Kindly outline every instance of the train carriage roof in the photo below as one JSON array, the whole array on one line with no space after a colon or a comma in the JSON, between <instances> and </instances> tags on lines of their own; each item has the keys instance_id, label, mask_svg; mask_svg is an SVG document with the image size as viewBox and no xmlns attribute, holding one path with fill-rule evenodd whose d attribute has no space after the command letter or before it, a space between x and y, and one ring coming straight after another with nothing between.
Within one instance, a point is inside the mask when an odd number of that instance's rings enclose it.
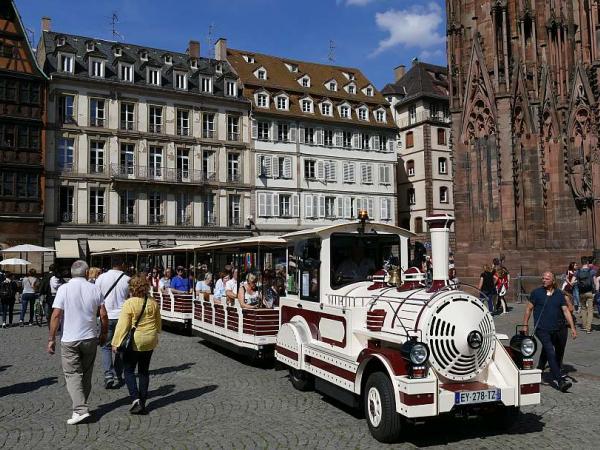
<instances>
[{"instance_id":1,"label":"train carriage roof","mask_svg":"<svg viewBox=\"0 0 600 450\"><path fill-rule=\"evenodd\" d=\"M359 222L350 222L350 223L331 225L298 231L282 235L282 239L292 239L307 238L313 236L320 236L329 235L335 232L347 232L358 233ZM365 228L365 232L373 231L397 234L407 238L416 236L417 235L403 228L383 223L373 222L367 222Z\"/></svg>"}]
</instances>

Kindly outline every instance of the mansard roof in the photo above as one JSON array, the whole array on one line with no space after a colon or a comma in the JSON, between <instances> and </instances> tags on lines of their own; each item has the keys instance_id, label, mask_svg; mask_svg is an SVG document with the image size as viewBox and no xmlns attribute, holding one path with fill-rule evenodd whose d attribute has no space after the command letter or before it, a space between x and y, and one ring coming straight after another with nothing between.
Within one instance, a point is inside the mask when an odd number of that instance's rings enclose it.
<instances>
[{"instance_id":1,"label":"mansard roof","mask_svg":"<svg viewBox=\"0 0 600 450\"><path fill-rule=\"evenodd\" d=\"M401 97L400 102L404 103L424 97L448 101L448 81L447 76L448 72L446 67L416 61L408 72L404 76L394 83L387 84L382 90L382 94L387 95L398 95Z\"/></svg>"}]
</instances>

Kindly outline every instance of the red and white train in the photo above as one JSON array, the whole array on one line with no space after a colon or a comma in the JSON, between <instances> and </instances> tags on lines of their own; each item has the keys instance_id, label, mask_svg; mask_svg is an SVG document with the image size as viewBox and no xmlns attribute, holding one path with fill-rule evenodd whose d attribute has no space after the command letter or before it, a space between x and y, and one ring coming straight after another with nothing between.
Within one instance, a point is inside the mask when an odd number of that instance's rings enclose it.
<instances>
[{"instance_id":1,"label":"red and white train","mask_svg":"<svg viewBox=\"0 0 600 450\"><path fill-rule=\"evenodd\" d=\"M202 299L157 293L164 320L189 321L191 328L206 338L234 350L262 357L274 352L276 359L289 368L291 383L299 390L315 389L346 404L363 407L370 432L380 442L394 442L401 438L402 424L448 413L491 414L497 423L507 425L517 417L520 406L539 404L541 372L532 365L537 343L533 337L517 333L506 345L507 336L497 334L491 314L477 297L450 284L448 278L449 234L453 216L443 215L426 218L432 235L433 284L426 289L423 274L416 268L408 268L410 232L387 224L370 223L364 214L359 222L311 229L276 237L261 237L232 242L204 244L193 249L194 265L202 255L216 265L234 262L238 267L256 271L284 268L288 280L285 294L281 296L279 308L247 310L237 306L225 307L212 298ZM163 253L178 252L176 248L157 251Z\"/></svg>"}]
</instances>

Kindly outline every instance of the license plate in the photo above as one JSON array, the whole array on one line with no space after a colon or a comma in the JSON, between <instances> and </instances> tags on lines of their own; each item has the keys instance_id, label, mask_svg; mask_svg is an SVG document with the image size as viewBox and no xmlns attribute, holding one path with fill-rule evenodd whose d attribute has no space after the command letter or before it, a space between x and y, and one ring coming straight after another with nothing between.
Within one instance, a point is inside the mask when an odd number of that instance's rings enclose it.
<instances>
[{"instance_id":1,"label":"license plate","mask_svg":"<svg viewBox=\"0 0 600 450\"><path fill-rule=\"evenodd\" d=\"M466 404L471 404L501 401L501 389L493 389L491 390L470 391L462 392L455 392L455 404L459 405Z\"/></svg>"}]
</instances>

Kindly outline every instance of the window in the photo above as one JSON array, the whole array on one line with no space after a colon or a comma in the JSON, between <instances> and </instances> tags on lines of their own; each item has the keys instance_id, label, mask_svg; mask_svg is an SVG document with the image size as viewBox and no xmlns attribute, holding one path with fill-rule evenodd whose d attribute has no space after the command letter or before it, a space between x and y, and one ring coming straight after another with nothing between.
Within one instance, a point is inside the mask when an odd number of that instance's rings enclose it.
<instances>
[{"instance_id":1,"label":"window","mask_svg":"<svg viewBox=\"0 0 600 450\"><path fill-rule=\"evenodd\" d=\"M215 194L209 194L204 195L203 202L203 226L215 226L216 224L215 198Z\"/></svg>"},{"instance_id":2,"label":"window","mask_svg":"<svg viewBox=\"0 0 600 450\"><path fill-rule=\"evenodd\" d=\"M385 117L385 111L380 109L376 111L376 120L379 122L385 122L386 118Z\"/></svg>"},{"instance_id":3,"label":"window","mask_svg":"<svg viewBox=\"0 0 600 450\"><path fill-rule=\"evenodd\" d=\"M342 135L343 135L343 147L346 148L351 148L352 146L352 132L346 131L344 131Z\"/></svg>"},{"instance_id":4,"label":"window","mask_svg":"<svg viewBox=\"0 0 600 450\"><path fill-rule=\"evenodd\" d=\"M145 50L140 50L139 54L142 61L147 61L148 59L148 52Z\"/></svg>"},{"instance_id":5,"label":"window","mask_svg":"<svg viewBox=\"0 0 600 450\"><path fill-rule=\"evenodd\" d=\"M438 170L439 174L447 174L447 159L445 158L439 158L438 161Z\"/></svg>"},{"instance_id":6,"label":"window","mask_svg":"<svg viewBox=\"0 0 600 450\"><path fill-rule=\"evenodd\" d=\"M38 175L34 174L21 173L17 172L16 175L16 196L20 198L34 198L38 197L39 189L39 180Z\"/></svg>"},{"instance_id":7,"label":"window","mask_svg":"<svg viewBox=\"0 0 600 450\"><path fill-rule=\"evenodd\" d=\"M416 122L416 106L413 105L409 107L409 123L412 124Z\"/></svg>"},{"instance_id":8,"label":"window","mask_svg":"<svg viewBox=\"0 0 600 450\"><path fill-rule=\"evenodd\" d=\"M59 222L70 223L74 221L74 188L71 186L61 186L59 192Z\"/></svg>"},{"instance_id":9,"label":"window","mask_svg":"<svg viewBox=\"0 0 600 450\"><path fill-rule=\"evenodd\" d=\"M405 142L406 148L412 148L414 145L414 136L412 131L408 132L407 131L405 138Z\"/></svg>"},{"instance_id":10,"label":"window","mask_svg":"<svg viewBox=\"0 0 600 450\"><path fill-rule=\"evenodd\" d=\"M438 128L437 131L437 144L440 145L446 145L446 130L443 128Z\"/></svg>"},{"instance_id":11,"label":"window","mask_svg":"<svg viewBox=\"0 0 600 450\"><path fill-rule=\"evenodd\" d=\"M350 110L349 106L345 105L341 105L343 106L340 106L340 117L343 118L350 118Z\"/></svg>"},{"instance_id":12,"label":"window","mask_svg":"<svg viewBox=\"0 0 600 450\"><path fill-rule=\"evenodd\" d=\"M200 86L201 92L206 93L212 93L212 79L208 77L200 77Z\"/></svg>"},{"instance_id":13,"label":"window","mask_svg":"<svg viewBox=\"0 0 600 450\"><path fill-rule=\"evenodd\" d=\"M215 138L215 114L206 112L202 116L202 137L204 138L211 139Z\"/></svg>"},{"instance_id":14,"label":"window","mask_svg":"<svg viewBox=\"0 0 600 450\"><path fill-rule=\"evenodd\" d=\"M122 102L120 106L120 126L122 130L135 130L134 123L135 125L134 118L134 111L135 105L132 103L128 103Z\"/></svg>"},{"instance_id":15,"label":"window","mask_svg":"<svg viewBox=\"0 0 600 450\"><path fill-rule=\"evenodd\" d=\"M306 76L301 79L301 85L306 88L310 87L310 78L307 76Z\"/></svg>"},{"instance_id":16,"label":"window","mask_svg":"<svg viewBox=\"0 0 600 450\"><path fill-rule=\"evenodd\" d=\"M188 226L192 224L192 217L190 213L191 208L191 204L190 197L187 193L178 193L176 197L176 221L177 225L184 226Z\"/></svg>"},{"instance_id":17,"label":"window","mask_svg":"<svg viewBox=\"0 0 600 450\"><path fill-rule=\"evenodd\" d=\"M355 183L355 164L351 162L344 162L343 165L343 179L344 183Z\"/></svg>"},{"instance_id":18,"label":"window","mask_svg":"<svg viewBox=\"0 0 600 450\"><path fill-rule=\"evenodd\" d=\"M257 69L256 75L259 80L266 80L267 76L267 74L265 70L263 69L259 69L258 71Z\"/></svg>"},{"instance_id":19,"label":"window","mask_svg":"<svg viewBox=\"0 0 600 450\"><path fill-rule=\"evenodd\" d=\"M67 73L74 73L74 55L68 54L64 54L60 53L59 56L59 62L60 72Z\"/></svg>"},{"instance_id":20,"label":"window","mask_svg":"<svg viewBox=\"0 0 600 450\"><path fill-rule=\"evenodd\" d=\"M177 159L176 163L177 173L177 181L190 181L190 150L186 148L177 148Z\"/></svg>"},{"instance_id":21,"label":"window","mask_svg":"<svg viewBox=\"0 0 600 450\"><path fill-rule=\"evenodd\" d=\"M216 170L216 153L213 151L203 151L202 158L202 169L203 179L207 180L211 180L215 178Z\"/></svg>"},{"instance_id":22,"label":"window","mask_svg":"<svg viewBox=\"0 0 600 450\"><path fill-rule=\"evenodd\" d=\"M325 217L331 219L337 218L336 217L336 198L334 197L325 197Z\"/></svg>"},{"instance_id":23,"label":"window","mask_svg":"<svg viewBox=\"0 0 600 450\"><path fill-rule=\"evenodd\" d=\"M18 148L27 149L39 149L40 137L40 131L38 128L25 126L26 125L20 125L17 127L18 133ZM13 130L8 133L14 133L13 125L7 124L5 130Z\"/></svg>"},{"instance_id":24,"label":"window","mask_svg":"<svg viewBox=\"0 0 600 450\"><path fill-rule=\"evenodd\" d=\"M236 153L228 153L227 158L227 178L228 182L241 182L240 159L240 154Z\"/></svg>"},{"instance_id":25,"label":"window","mask_svg":"<svg viewBox=\"0 0 600 450\"><path fill-rule=\"evenodd\" d=\"M119 65L119 77L121 81L129 82L133 82L134 80L134 76L133 65L129 64L121 63Z\"/></svg>"},{"instance_id":26,"label":"window","mask_svg":"<svg viewBox=\"0 0 600 450\"><path fill-rule=\"evenodd\" d=\"M185 109L177 109L177 134L181 136L190 136L190 122L189 118L190 114L190 111Z\"/></svg>"},{"instance_id":27,"label":"window","mask_svg":"<svg viewBox=\"0 0 600 450\"><path fill-rule=\"evenodd\" d=\"M135 193L131 191L123 191L120 195L120 224L131 224L135 223Z\"/></svg>"},{"instance_id":28,"label":"window","mask_svg":"<svg viewBox=\"0 0 600 450\"><path fill-rule=\"evenodd\" d=\"M315 142L315 129L311 127L309 127L304 129L304 141L308 144L314 144Z\"/></svg>"},{"instance_id":29,"label":"window","mask_svg":"<svg viewBox=\"0 0 600 450\"><path fill-rule=\"evenodd\" d=\"M235 81L227 80L225 83L226 88L225 91L226 96L232 97L236 97L237 95L237 84Z\"/></svg>"},{"instance_id":30,"label":"window","mask_svg":"<svg viewBox=\"0 0 600 450\"><path fill-rule=\"evenodd\" d=\"M383 135L378 135L376 140L378 147L377 149L384 152L388 150L388 145L387 147L388 141L387 136Z\"/></svg>"},{"instance_id":31,"label":"window","mask_svg":"<svg viewBox=\"0 0 600 450\"><path fill-rule=\"evenodd\" d=\"M149 106L149 132L154 133L162 133L163 115L163 110L162 106Z\"/></svg>"},{"instance_id":32,"label":"window","mask_svg":"<svg viewBox=\"0 0 600 450\"><path fill-rule=\"evenodd\" d=\"M164 56L164 60L165 64L172 64L172 56L168 54L166 54L162 56Z\"/></svg>"},{"instance_id":33,"label":"window","mask_svg":"<svg viewBox=\"0 0 600 450\"><path fill-rule=\"evenodd\" d=\"M337 91L337 83L334 81L330 81L328 84L328 89L331 91Z\"/></svg>"},{"instance_id":34,"label":"window","mask_svg":"<svg viewBox=\"0 0 600 450\"><path fill-rule=\"evenodd\" d=\"M135 149L135 145L131 143L122 143L120 150L120 166L119 175L134 175L134 163Z\"/></svg>"},{"instance_id":35,"label":"window","mask_svg":"<svg viewBox=\"0 0 600 450\"><path fill-rule=\"evenodd\" d=\"M8 172L0 172L1 180L0 188L2 196L9 197L13 197L15 194L15 185L14 187L15 179L15 172Z\"/></svg>"},{"instance_id":36,"label":"window","mask_svg":"<svg viewBox=\"0 0 600 450\"><path fill-rule=\"evenodd\" d=\"M148 197L149 209L148 207L149 215L149 225L159 225L164 223L164 217L162 207L162 194L159 192L151 192Z\"/></svg>"},{"instance_id":37,"label":"window","mask_svg":"<svg viewBox=\"0 0 600 450\"><path fill-rule=\"evenodd\" d=\"M288 98L284 96L278 96L277 99L277 109L282 110L287 110L288 108Z\"/></svg>"},{"instance_id":38,"label":"window","mask_svg":"<svg viewBox=\"0 0 600 450\"><path fill-rule=\"evenodd\" d=\"M89 223L94 224L100 224L105 222L105 192L104 188L92 188L89 192Z\"/></svg>"},{"instance_id":39,"label":"window","mask_svg":"<svg viewBox=\"0 0 600 450\"><path fill-rule=\"evenodd\" d=\"M415 167L414 160L410 160L406 162L406 172L408 176L414 176L415 174Z\"/></svg>"},{"instance_id":40,"label":"window","mask_svg":"<svg viewBox=\"0 0 600 450\"><path fill-rule=\"evenodd\" d=\"M162 179L163 154L163 148L159 146L150 146L149 153L149 164L148 162L149 169L149 174L148 174L150 178L158 179Z\"/></svg>"},{"instance_id":41,"label":"window","mask_svg":"<svg viewBox=\"0 0 600 450\"><path fill-rule=\"evenodd\" d=\"M122 50L119 46L115 46L114 49L114 55L115 57L119 57L122 56Z\"/></svg>"},{"instance_id":42,"label":"window","mask_svg":"<svg viewBox=\"0 0 600 450\"><path fill-rule=\"evenodd\" d=\"M74 146L74 139L68 138L59 138L57 145L57 170L61 171L70 172L73 170Z\"/></svg>"},{"instance_id":43,"label":"window","mask_svg":"<svg viewBox=\"0 0 600 450\"><path fill-rule=\"evenodd\" d=\"M285 179L292 179L292 157L285 157L265 155L257 155L257 166L256 175L259 177Z\"/></svg>"},{"instance_id":44,"label":"window","mask_svg":"<svg viewBox=\"0 0 600 450\"><path fill-rule=\"evenodd\" d=\"M257 138L260 140L269 140L269 138L270 132L269 134L270 123L268 122L259 121L257 124Z\"/></svg>"},{"instance_id":45,"label":"window","mask_svg":"<svg viewBox=\"0 0 600 450\"><path fill-rule=\"evenodd\" d=\"M179 72L175 72L174 79L175 77L175 88L181 90L187 90L187 74L185 73Z\"/></svg>"},{"instance_id":46,"label":"window","mask_svg":"<svg viewBox=\"0 0 600 450\"><path fill-rule=\"evenodd\" d=\"M439 114L439 109L437 104L433 103L431 104L430 105L430 113L431 117L436 118L438 118Z\"/></svg>"},{"instance_id":47,"label":"window","mask_svg":"<svg viewBox=\"0 0 600 450\"><path fill-rule=\"evenodd\" d=\"M382 184L390 184L391 182L391 166L387 165L380 165L379 172L379 183Z\"/></svg>"},{"instance_id":48,"label":"window","mask_svg":"<svg viewBox=\"0 0 600 450\"><path fill-rule=\"evenodd\" d=\"M286 122L279 122L277 125L277 140L280 142L287 142L289 139L289 124Z\"/></svg>"},{"instance_id":49,"label":"window","mask_svg":"<svg viewBox=\"0 0 600 450\"><path fill-rule=\"evenodd\" d=\"M244 60L248 63L254 64L255 63L255 59L254 56L248 55L243 55Z\"/></svg>"},{"instance_id":50,"label":"window","mask_svg":"<svg viewBox=\"0 0 600 450\"><path fill-rule=\"evenodd\" d=\"M380 203L380 219L383 220L390 220L391 218L391 203L392 203L390 198L381 198Z\"/></svg>"},{"instance_id":51,"label":"window","mask_svg":"<svg viewBox=\"0 0 600 450\"><path fill-rule=\"evenodd\" d=\"M409 188L407 191L407 203L410 205L415 205L416 203L416 193L414 188Z\"/></svg>"},{"instance_id":52,"label":"window","mask_svg":"<svg viewBox=\"0 0 600 450\"><path fill-rule=\"evenodd\" d=\"M305 160L304 163L304 178L308 180L311 180L316 179L316 161L314 160Z\"/></svg>"},{"instance_id":53,"label":"window","mask_svg":"<svg viewBox=\"0 0 600 450\"><path fill-rule=\"evenodd\" d=\"M90 98L90 126L95 127L105 127L105 99Z\"/></svg>"},{"instance_id":54,"label":"window","mask_svg":"<svg viewBox=\"0 0 600 450\"><path fill-rule=\"evenodd\" d=\"M371 164L361 164L361 183L364 184L372 184L373 182L373 168Z\"/></svg>"},{"instance_id":55,"label":"window","mask_svg":"<svg viewBox=\"0 0 600 450\"><path fill-rule=\"evenodd\" d=\"M307 113L312 113L313 109L312 111L313 102L312 101L307 99L303 99L301 102L302 112Z\"/></svg>"},{"instance_id":56,"label":"window","mask_svg":"<svg viewBox=\"0 0 600 450\"><path fill-rule=\"evenodd\" d=\"M358 109L358 116L359 120L363 120L366 121L367 119L367 112L368 112L366 108L362 108Z\"/></svg>"},{"instance_id":57,"label":"window","mask_svg":"<svg viewBox=\"0 0 600 450\"><path fill-rule=\"evenodd\" d=\"M147 79L148 84L158 86L162 85L161 84L161 73L160 69L156 68L148 68L148 81Z\"/></svg>"},{"instance_id":58,"label":"window","mask_svg":"<svg viewBox=\"0 0 600 450\"><path fill-rule=\"evenodd\" d=\"M89 74L91 77L102 78L104 77L104 61L103 61L99 59L90 59L89 62Z\"/></svg>"},{"instance_id":59,"label":"window","mask_svg":"<svg viewBox=\"0 0 600 450\"><path fill-rule=\"evenodd\" d=\"M279 213L281 217L292 217L292 212L291 208L292 204L291 195L286 195L280 194L279 197Z\"/></svg>"},{"instance_id":60,"label":"window","mask_svg":"<svg viewBox=\"0 0 600 450\"><path fill-rule=\"evenodd\" d=\"M328 182L335 182L336 180L337 165L335 161L325 161L324 165L325 179Z\"/></svg>"},{"instance_id":61,"label":"window","mask_svg":"<svg viewBox=\"0 0 600 450\"><path fill-rule=\"evenodd\" d=\"M230 141L239 141L240 138L239 127L240 116L229 115L227 118L227 139Z\"/></svg>"},{"instance_id":62,"label":"window","mask_svg":"<svg viewBox=\"0 0 600 450\"><path fill-rule=\"evenodd\" d=\"M268 106L268 95L267 95L263 93L258 93L256 99L257 105L258 107L267 108Z\"/></svg>"},{"instance_id":63,"label":"window","mask_svg":"<svg viewBox=\"0 0 600 450\"><path fill-rule=\"evenodd\" d=\"M417 233L422 233L423 231L423 220L421 217L417 217L414 221L414 232Z\"/></svg>"},{"instance_id":64,"label":"window","mask_svg":"<svg viewBox=\"0 0 600 450\"><path fill-rule=\"evenodd\" d=\"M241 195L229 195L229 226L241 226Z\"/></svg>"},{"instance_id":65,"label":"window","mask_svg":"<svg viewBox=\"0 0 600 450\"><path fill-rule=\"evenodd\" d=\"M322 103L321 106L321 111L322 115L329 116L331 116L332 115L332 111L331 104L327 103Z\"/></svg>"},{"instance_id":66,"label":"window","mask_svg":"<svg viewBox=\"0 0 600 450\"><path fill-rule=\"evenodd\" d=\"M14 124L0 124L0 143L4 146L12 148L16 146L16 129Z\"/></svg>"},{"instance_id":67,"label":"window","mask_svg":"<svg viewBox=\"0 0 600 450\"><path fill-rule=\"evenodd\" d=\"M439 190L439 195L440 203L449 203L449 192L447 187L440 187Z\"/></svg>"},{"instance_id":68,"label":"window","mask_svg":"<svg viewBox=\"0 0 600 450\"><path fill-rule=\"evenodd\" d=\"M373 93L373 88L369 86L365 89L365 93L367 96L371 96L375 95Z\"/></svg>"},{"instance_id":69,"label":"window","mask_svg":"<svg viewBox=\"0 0 600 450\"><path fill-rule=\"evenodd\" d=\"M0 79L0 100L12 101L16 101L17 97L17 84L16 80L4 79ZM38 92L38 98L39 96L39 90Z\"/></svg>"},{"instance_id":70,"label":"window","mask_svg":"<svg viewBox=\"0 0 600 450\"><path fill-rule=\"evenodd\" d=\"M61 123L74 123L74 105L75 95L62 95L59 97L58 110L59 119Z\"/></svg>"},{"instance_id":71,"label":"window","mask_svg":"<svg viewBox=\"0 0 600 450\"><path fill-rule=\"evenodd\" d=\"M369 135L366 133L362 133L360 134L361 138L361 148L365 150L369 150L371 147L370 142L371 144L371 139Z\"/></svg>"},{"instance_id":72,"label":"window","mask_svg":"<svg viewBox=\"0 0 600 450\"><path fill-rule=\"evenodd\" d=\"M354 85L349 85L348 88L348 93L350 94L354 94L356 93L356 89Z\"/></svg>"},{"instance_id":73,"label":"window","mask_svg":"<svg viewBox=\"0 0 600 450\"><path fill-rule=\"evenodd\" d=\"M324 132L324 145L330 147L334 146L333 145L333 138L334 134L333 130L329 129L325 129Z\"/></svg>"},{"instance_id":74,"label":"window","mask_svg":"<svg viewBox=\"0 0 600 450\"><path fill-rule=\"evenodd\" d=\"M94 174L100 174L104 173L104 151L105 141L96 141L94 140L90 142L90 152L89 173Z\"/></svg>"}]
</instances>

